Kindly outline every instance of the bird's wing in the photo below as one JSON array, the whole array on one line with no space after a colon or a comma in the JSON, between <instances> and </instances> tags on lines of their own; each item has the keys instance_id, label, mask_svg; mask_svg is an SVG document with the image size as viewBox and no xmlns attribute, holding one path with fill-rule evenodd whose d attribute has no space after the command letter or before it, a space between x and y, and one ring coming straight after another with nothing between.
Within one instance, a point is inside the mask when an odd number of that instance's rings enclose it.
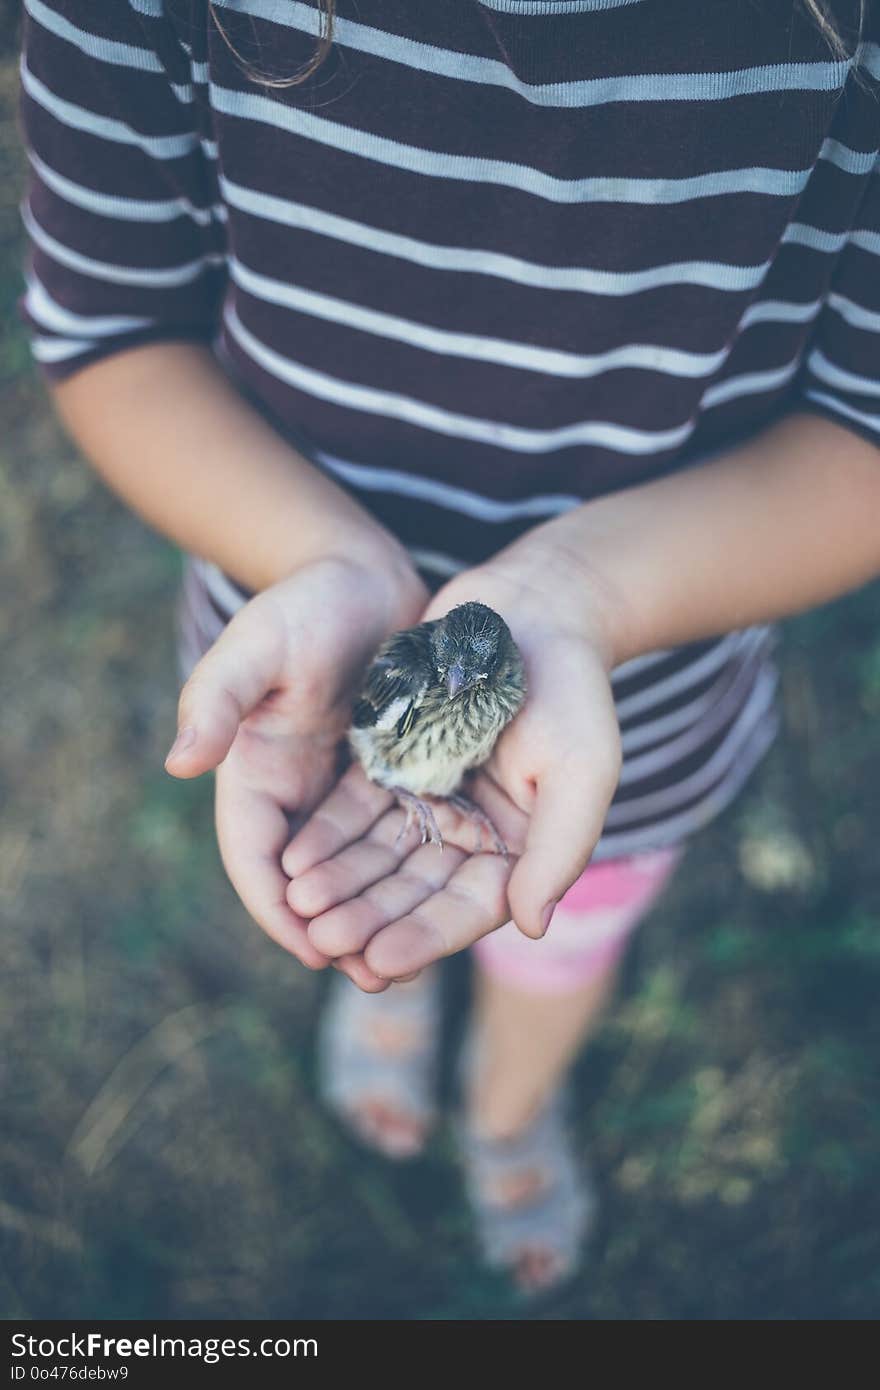
<instances>
[{"instance_id":1,"label":"bird's wing","mask_svg":"<svg viewBox=\"0 0 880 1390\"><path fill-rule=\"evenodd\" d=\"M430 622L395 634L384 643L373 659L366 673L360 695L354 707L352 723L355 728L383 727L390 728L396 723L398 736L403 737L412 727L421 698L434 678L430 649L430 635L436 623Z\"/></svg>"}]
</instances>

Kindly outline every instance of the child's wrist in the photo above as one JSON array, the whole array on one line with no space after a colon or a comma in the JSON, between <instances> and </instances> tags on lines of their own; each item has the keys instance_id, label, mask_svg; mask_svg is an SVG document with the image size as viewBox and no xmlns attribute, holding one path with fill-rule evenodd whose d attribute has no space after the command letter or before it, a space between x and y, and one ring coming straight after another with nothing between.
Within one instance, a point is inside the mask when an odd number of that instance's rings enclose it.
<instances>
[{"instance_id":1,"label":"child's wrist","mask_svg":"<svg viewBox=\"0 0 880 1390\"><path fill-rule=\"evenodd\" d=\"M526 629L554 629L590 644L608 673L619 663L626 639L623 608L599 572L592 569L579 554L572 554L564 544L557 543L561 538L528 534L485 563L468 572L442 591L444 603L448 594L454 604L476 598L494 607L524 636ZM463 584L461 596L454 591Z\"/></svg>"},{"instance_id":2,"label":"child's wrist","mask_svg":"<svg viewBox=\"0 0 880 1390\"><path fill-rule=\"evenodd\" d=\"M329 525L309 528L308 542L289 556L287 565L278 573L273 582L280 582L308 566L319 564L335 564L355 574L375 603L377 619L391 630L417 620L428 599L427 590L405 548L392 534L368 517L362 522L338 517L328 519Z\"/></svg>"}]
</instances>

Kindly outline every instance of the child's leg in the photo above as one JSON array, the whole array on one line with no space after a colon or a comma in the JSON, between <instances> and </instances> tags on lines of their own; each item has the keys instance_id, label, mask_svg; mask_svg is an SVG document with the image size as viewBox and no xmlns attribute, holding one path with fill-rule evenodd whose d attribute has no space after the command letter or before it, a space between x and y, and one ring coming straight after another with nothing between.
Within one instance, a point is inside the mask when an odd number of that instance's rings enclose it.
<instances>
[{"instance_id":1,"label":"child's leg","mask_svg":"<svg viewBox=\"0 0 880 1390\"><path fill-rule=\"evenodd\" d=\"M525 937L511 924L477 943L475 1013L466 1096L467 1141L463 1147L466 1175L487 1256L510 1269L520 1287L530 1292L550 1285L571 1271L587 1210L559 1110L551 1104L570 1065L596 1027L611 993L627 938L655 902L680 856L672 850L591 866L560 904L545 938L537 943Z\"/></svg>"},{"instance_id":2,"label":"child's leg","mask_svg":"<svg viewBox=\"0 0 880 1390\"><path fill-rule=\"evenodd\" d=\"M495 1137L514 1133L528 1123L595 1028L612 988L617 965L630 935L656 901L680 857L679 850L664 850L591 866L558 905L547 934L540 942L524 937L511 923L477 943L474 949L477 976L476 1023L481 1042L481 1078L473 1102L475 1119Z\"/></svg>"},{"instance_id":3,"label":"child's leg","mask_svg":"<svg viewBox=\"0 0 880 1390\"><path fill-rule=\"evenodd\" d=\"M511 1138L527 1126L566 1074L569 1065L595 1031L614 984L617 960L608 963L581 987L561 995L529 993L476 965L475 1026L480 1040L480 1063L468 1101L471 1118L478 1131L493 1139Z\"/></svg>"}]
</instances>

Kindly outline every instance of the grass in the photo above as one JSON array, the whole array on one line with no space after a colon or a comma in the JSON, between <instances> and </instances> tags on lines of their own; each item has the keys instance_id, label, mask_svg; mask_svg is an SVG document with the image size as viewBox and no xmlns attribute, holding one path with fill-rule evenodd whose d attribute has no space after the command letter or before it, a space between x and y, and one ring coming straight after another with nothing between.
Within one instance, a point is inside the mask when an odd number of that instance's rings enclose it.
<instances>
[{"instance_id":1,"label":"grass","mask_svg":"<svg viewBox=\"0 0 880 1390\"><path fill-rule=\"evenodd\" d=\"M211 832L211 785L173 785L160 770L175 707L172 613L179 562L101 489L54 424L14 320L0 342L0 710L0 906L7 949L0 999L4 1123L0 1135L0 1304L6 1318L245 1317L479 1318L520 1316L502 1288L473 1262L467 1215L443 1130L423 1163L392 1169L350 1146L314 1100L312 1041L322 985L249 926L222 876ZM576 1073L578 1140L604 1198L586 1272L539 1315L569 1318L868 1318L880 1311L880 1087L880 930L880 739L880 598L876 587L787 626L781 656L785 733L740 805L699 838L661 910L636 943L613 1014ZM19 157L13 124L14 66L9 58L0 69L0 306L10 310L19 291ZM457 967L449 985L458 1006L467 980Z\"/></svg>"}]
</instances>

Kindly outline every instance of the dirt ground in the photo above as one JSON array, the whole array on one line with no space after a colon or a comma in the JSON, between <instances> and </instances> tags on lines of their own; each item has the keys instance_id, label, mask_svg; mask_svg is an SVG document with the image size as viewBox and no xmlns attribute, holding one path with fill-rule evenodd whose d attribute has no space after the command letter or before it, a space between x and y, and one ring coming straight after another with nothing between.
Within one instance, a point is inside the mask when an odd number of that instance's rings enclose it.
<instances>
[{"instance_id":1,"label":"dirt ground","mask_svg":"<svg viewBox=\"0 0 880 1390\"><path fill-rule=\"evenodd\" d=\"M179 561L100 488L53 422L12 310L20 288L20 162L14 125L15 63L0 65L0 687L0 908L5 946L0 999L0 1311L6 1318L503 1318L523 1315L495 1280L478 1269L447 1132L441 1131L424 1162L397 1170L349 1144L316 1103L312 1082L314 1021L323 986L249 926L223 878L211 833L211 785L176 785L161 771L175 704L172 616ZM880 592L875 588L787 626L782 651L785 733L740 804L694 844L679 880L631 953L622 992L602 1034L576 1072L578 1143L603 1195L599 1224L583 1276L533 1316L582 1319L871 1317L880 1312L880 1009L880 737ZM463 968L450 971L451 1039L467 982ZM2 7L8 53L12 10Z\"/></svg>"}]
</instances>

